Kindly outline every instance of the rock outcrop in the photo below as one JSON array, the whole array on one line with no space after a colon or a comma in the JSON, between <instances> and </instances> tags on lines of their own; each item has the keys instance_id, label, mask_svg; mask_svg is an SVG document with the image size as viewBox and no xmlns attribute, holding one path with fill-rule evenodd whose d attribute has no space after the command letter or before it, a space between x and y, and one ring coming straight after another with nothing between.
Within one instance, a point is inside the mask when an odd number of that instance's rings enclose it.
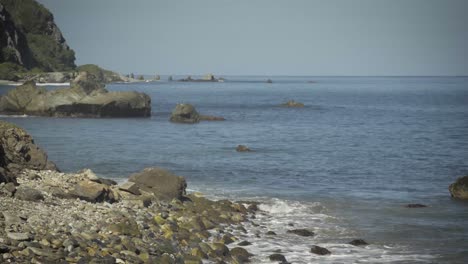
<instances>
[{"instance_id":1,"label":"rock outcrop","mask_svg":"<svg viewBox=\"0 0 468 264\"><path fill-rule=\"evenodd\" d=\"M226 120L222 117L207 115L203 115L199 114L193 105L189 104L177 104L171 115L170 120L170 122L191 124L198 123L201 121L224 121Z\"/></svg>"},{"instance_id":2,"label":"rock outcrop","mask_svg":"<svg viewBox=\"0 0 468 264\"><path fill-rule=\"evenodd\" d=\"M468 200L468 175L466 175L466 176L458 178L454 183L449 186L449 190L452 197L459 199L461 199Z\"/></svg>"},{"instance_id":3,"label":"rock outcrop","mask_svg":"<svg viewBox=\"0 0 468 264\"><path fill-rule=\"evenodd\" d=\"M236 151L239 152L251 152L252 150L246 146L244 145L239 145L236 147Z\"/></svg>"},{"instance_id":4,"label":"rock outcrop","mask_svg":"<svg viewBox=\"0 0 468 264\"><path fill-rule=\"evenodd\" d=\"M177 104L171 115L170 120L171 122L192 124L200 122L200 116L193 105L189 104Z\"/></svg>"},{"instance_id":5,"label":"rock outcrop","mask_svg":"<svg viewBox=\"0 0 468 264\"><path fill-rule=\"evenodd\" d=\"M24 130L12 124L6 122L0 121L0 182L16 182L16 175L24 169L43 170L57 170L57 168L53 162L49 161L46 153L35 144L33 138Z\"/></svg>"},{"instance_id":6,"label":"rock outcrop","mask_svg":"<svg viewBox=\"0 0 468 264\"><path fill-rule=\"evenodd\" d=\"M27 82L20 86L16 87L0 98L0 113L5 114L46 116L63 117L149 117L151 114L151 101L149 96L145 94L136 92L110 92L105 89L103 83L97 81L93 75L82 71L73 81L70 88L65 88L49 91L44 88L37 87L35 83L31 81Z\"/></svg>"}]
</instances>

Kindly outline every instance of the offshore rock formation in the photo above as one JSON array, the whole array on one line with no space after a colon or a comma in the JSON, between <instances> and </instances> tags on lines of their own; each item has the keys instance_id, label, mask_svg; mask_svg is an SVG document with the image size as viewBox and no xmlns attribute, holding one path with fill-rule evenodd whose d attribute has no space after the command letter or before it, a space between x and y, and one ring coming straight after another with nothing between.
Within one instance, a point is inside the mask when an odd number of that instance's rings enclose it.
<instances>
[{"instance_id":1,"label":"offshore rock formation","mask_svg":"<svg viewBox=\"0 0 468 264\"><path fill-rule=\"evenodd\" d=\"M299 102L297 102L293 100L290 100L285 103L281 104L282 107L286 107L291 108L291 107L296 108L300 108L304 107L304 104Z\"/></svg>"},{"instance_id":2,"label":"offshore rock formation","mask_svg":"<svg viewBox=\"0 0 468 264\"><path fill-rule=\"evenodd\" d=\"M457 179L454 183L449 186L449 189L451 196L455 198L468 200L468 174L467 176L461 177Z\"/></svg>"},{"instance_id":3,"label":"offshore rock formation","mask_svg":"<svg viewBox=\"0 0 468 264\"><path fill-rule=\"evenodd\" d=\"M105 89L103 84L95 80L94 75L82 71L75 79L72 83L70 88L66 88L48 91L44 88L37 87L34 82L30 81L9 91L8 93L0 98L0 113L4 114L45 116L64 117L149 117L151 114L151 101L149 96L145 94L136 92L110 92Z\"/></svg>"},{"instance_id":4,"label":"offshore rock formation","mask_svg":"<svg viewBox=\"0 0 468 264\"><path fill-rule=\"evenodd\" d=\"M0 120L0 182L11 182L16 183L16 174L25 169L44 170L57 170L55 164L48 160L46 153L35 144L32 137L22 129L12 124Z\"/></svg>"},{"instance_id":5,"label":"offshore rock formation","mask_svg":"<svg viewBox=\"0 0 468 264\"><path fill-rule=\"evenodd\" d=\"M190 104L177 104L171 115L170 120L170 122L191 124L198 123L201 121L224 121L226 120L222 117L207 115L200 115L196 110L194 106Z\"/></svg>"},{"instance_id":6,"label":"offshore rock formation","mask_svg":"<svg viewBox=\"0 0 468 264\"><path fill-rule=\"evenodd\" d=\"M75 69L75 55L73 50L69 48L60 30L57 26L54 21L53 15L42 5L33 0L0 0L0 63L9 62L19 65L29 70L35 68L45 71L65 71Z\"/></svg>"}]
</instances>

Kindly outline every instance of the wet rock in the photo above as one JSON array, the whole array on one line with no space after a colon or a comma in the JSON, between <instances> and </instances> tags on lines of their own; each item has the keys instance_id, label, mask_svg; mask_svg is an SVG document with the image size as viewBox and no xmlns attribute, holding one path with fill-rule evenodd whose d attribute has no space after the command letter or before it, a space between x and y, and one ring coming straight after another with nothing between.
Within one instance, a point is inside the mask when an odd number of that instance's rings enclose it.
<instances>
[{"instance_id":1,"label":"wet rock","mask_svg":"<svg viewBox=\"0 0 468 264\"><path fill-rule=\"evenodd\" d=\"M354 239L356 240L352 240L352 241L348 243L355 246L361 246L368 245L368 243L362 239Z\"/></svg>"},{"instance_id":2,"label":"wet rock","mask_svg":"<svg viewBox=\"0 0 468 264\"><path fill-rule=\"evenodd\" d=\"M15 198L26 201L31 201L35 202L39 201L44 200L44 197L40 191L27 187L19 186L15 193Z\"/></svg>"},{"instance_id":3,"label":"wet rock","mask_svg":"<svg viewBox=\"0 0 468 264\"><path fill-rule=\"evenodd\" d=\"M247 241L243 241L237 244L240 246L247 246L252 245L252 243Z\"/></svg>"},{"instance_id":4,"label":"wet rock","mask_svg":"<svg viewBox=\"0 0 468 264\"><path fill-rule=\"evenodd\" d=\"M427 207L427 205L421 204L408 204L404 207L411 208L422 208Z\"/></svg>"},{"instance_id":5,"label":"wet rock","mask_svg":"<svg viewBox=\"0 0 468 264\"><path fill-rule=\"evenodd\" d=\"M304 104L299 102L293 101L295 100L290 100L285 103L281 104L282 107L291 107L300 108L304 107Z\"/></svg>"},{"instance_id":6,"label":"wet rock","mask_svg":"<svg viewBox=\"0 0 468 264\"><path fill-rule=\"evenodd\" d=\"M230 253L233 258L239 262L243 263L244 262L249 262L249 259L252 255L245 249L240 247L236 247L231 249Z\"/></svg>"},{"instance_id":7,"label":"wet rock","mask_svg":"<svg viewBox=\"0 0 468 264\"><path fill-rule=\"evenodd\" d=\"M457 179L454 183L449 186L449 190L452 197L459 199L462 199L467 200L468 198L468 174L467 176L461 177Z\"/></svg>"},{"instance_id":8,"label":"wet rock","mask_svg":"<svg viewBox=\"0 0 468 264\"><path fill-rule=\"evenodd\" d=\"M290 233L295 234L301 236L308 237L316 235L312 231L305 229L294 229L292 230L288 230L287 233Z\"/></svg>"},{"instance_id":9,"label":"wet rock","mask_svg":"<svg viewBox=\"0 0 468 264\"><path fill-rule=\"evenodd\" d=\"M226 257L230 256L230 252L228 247L221 243L211 243L209 245L215 254L216 256L221 257Z\"/></svg>"},{"instance_id":10,"label":"wet rock","mask_svg":"<svg viewBox=\"0 0 468 264\"><path fill-rule=\"evenodd\" d=\"M137 184L133 182L126 182L119 185L119 190L122 190L136 195L140 195L141 193Z\"/></svg>"},{"instance_id":11,"label":"wet rock","mask_svg":"<svg viewBox=\"0 0 468 264\"><path fill-rule=\"evenodd\" d=\"M287 261L284 255L277 253L270 255L269 258L270 261L278 261L282 263L287 263Z\"/></svg>"},{"instance_id":12,"label":"wet rock","mask_svg":"<svg viewBox=\"0 0 468 264\"><path fill-rule=\"evenodd\" d=\"M314 245L311 248L310 252L318 255L328 255L332 253L327 249L326 248Z\"/></svg>"},{"instance_id":13,"label":"wet rock","mask_svg":"<svg viewBox=\"0 0 468 264\"><path fill-rule=\"evenodd\" d=\"M182 199L186 192L185 190L187 185L184 177L177 176L166 170L159 168L156 167L152 168L145 168L142 172L134 174L129 177L129 181L136 183L141 190L147 191L153 193L157 198L165 200Z\"/></svg>"},{"instance_id":14,"label":"wet rock","mask_svg":"<svg viewBox=\"0 0 468 264\"><path fill-rule=\"evenodd\" d=\"M273 231L269 231L265 233L267 234L266 235L272 236L276 236L277 234Z\"/></svg>"},{"instance_id":15,"label":"wet rock","mask_svg":"<svg viewBox=\"0 0 468 264\"><path fill-rule=\"evenodd\" d=\"M251 149L244 145L239 145L236 147L236 151L239 152L251 152Z\"/></svg>"},{"instance_id":16,"label":"wet rock","mask_svg":"<svg viewBox=\"0 0 468 264\"><path fill-rule=\"evenodd\" d=\"M200 121L200 116L193 105L189 104L177 104L171 115L170 120L171 122L180 123L192 124L197 123Z\"/></svg>"}]
</instances>

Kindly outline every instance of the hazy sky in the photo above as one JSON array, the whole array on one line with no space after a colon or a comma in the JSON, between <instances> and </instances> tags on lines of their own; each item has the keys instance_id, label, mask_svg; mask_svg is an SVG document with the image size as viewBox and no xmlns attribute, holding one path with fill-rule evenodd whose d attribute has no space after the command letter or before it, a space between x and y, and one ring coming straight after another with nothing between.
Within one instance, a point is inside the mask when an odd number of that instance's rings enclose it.
<instances>
[{"instance_id":1,"label":"hazy sky","mask_svg":"<svg viewBox=\"0 0 468 264\"><path fill-rule=\"evenodd\" d=\"M75 50L78 64L94 63L122 73L169 74L200 74L209 73L231 75L456 75L468 75L468 0L292 0L288 1L270 0L238 1L230 0L169 0L165 1L147 0L134 1L124 0L38 0L53 12L56 21L70 46Z\"/></svg>"}]
</instances>

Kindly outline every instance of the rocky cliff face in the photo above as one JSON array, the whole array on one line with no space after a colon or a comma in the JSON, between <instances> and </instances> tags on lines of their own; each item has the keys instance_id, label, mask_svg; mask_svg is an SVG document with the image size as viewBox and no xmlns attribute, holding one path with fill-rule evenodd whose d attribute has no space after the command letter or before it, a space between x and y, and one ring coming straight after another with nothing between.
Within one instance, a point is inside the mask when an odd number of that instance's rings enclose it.
<instances>
[{"instance_id":1,"label":"rocky cliff face","mask_svg":"<svg viewBox=\"0 0 468 264\"><path fill-rule=\"evenodd\" d=\"M60 30L55 23L53 16L45 7L33 0L0 0L0 63L9 62L18 64L27 69L38 68L43 71L61 71L70 70L75 68L75 55L73 50L69 48Z\"/></svg>"}]
</instances>

